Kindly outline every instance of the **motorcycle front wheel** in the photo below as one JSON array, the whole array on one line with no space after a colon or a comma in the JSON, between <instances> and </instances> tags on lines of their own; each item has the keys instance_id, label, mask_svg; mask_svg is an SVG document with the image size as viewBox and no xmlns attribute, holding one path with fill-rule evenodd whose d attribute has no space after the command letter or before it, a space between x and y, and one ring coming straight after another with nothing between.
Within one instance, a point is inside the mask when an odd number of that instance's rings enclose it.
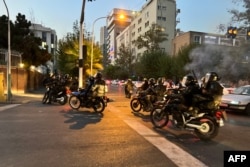
<instances>
[{"instance_id":1,"label":"motorcycle front wheel","mask_svg":"<svg viewBox=\"0 0 250 167\"><path fill-rule=\"evenodd\" d=\"M140 101L136 98L132 99L130 102L130 106L131 108L134 112L138 112L142 109L142 105Z\"/></svg>"},{"instance_id":2,"label":"motorcycle front wheel","mask_svg":"<svg viewBox=\"0 0 250 167\"><path fill-rule=\"evenodd\" d=\"M81 103L80 99L76 96L71 96L69 99L69 104L72 109L78 110L80 107Z\"/></svg>"},{"instance_id":3,"label":"motorcycle front wheel","mask_svg":"<svg viewBox=\"0 0 250 167\"><path fill-rule=\"evenodd\" d=\"M42 102L44 105L46 103L49 97L49 93L47 92L45 92L43 97Z\"/></svg>"},{"instance_id":4,"label":"motorcycle front wheel","mask_svg":"<svg viewBox=\"0 0 250 167\"><path fill-rule=\"evenodd\" d=\"M169 121L169 117L168 113L163 110L159 109L155 109L151 111L150 115L150 119L152 123L154 126L154 127L158 128L162 128L167 125L168 121Z\"/></svg>"},{"instance_id":5,"label":"motorcycle front wheel","mask_svg":"<svg viewBox=\"0 0 250 167\"><path fill-rule=\"evenodd\" d=\"M61 99L60 101L59 99L59 104L64 105L67 103L68 97L66 94L62 96Z\"/></svg>"},{"instance_id":6,"label":"motorcycle front wheel","mask_svg":"<svg viewBox=\"0 0 250 167\"><path fill-rule=\"evenodd\" d=\"M200 118L199 119L199 120L201 128L199 129L195 129L195 133L200 139L205 141L210 140L218 135L219 127L216 122L216 120L209 116L205 116Z\"/></svg>"},{"instance_id":7,"label":"motorcycle front wheel","mask_svg":"<svg viewBox=\"0 0 250 167\"><path fill-rule=\"evenodd\" d=\"M106 105L105 104L104 100L97 100L94 105L93 108L95 112L102 113L104 110Z\"/></svg>"}]
</instances>

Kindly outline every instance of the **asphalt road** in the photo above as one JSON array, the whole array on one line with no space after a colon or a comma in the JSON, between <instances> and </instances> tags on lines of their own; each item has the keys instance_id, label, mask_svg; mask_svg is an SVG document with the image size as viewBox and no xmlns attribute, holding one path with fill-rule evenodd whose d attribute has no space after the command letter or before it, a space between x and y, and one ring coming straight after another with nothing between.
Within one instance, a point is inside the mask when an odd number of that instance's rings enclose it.
<instances>
[{"instance_id":1,"label":"asphalt road","mask_svg":"<svg viewBox=\"0 0 250 167\"><path fill-rule=\"evenodd\" d=\"M182 131L168 126L162 129L154 129L149 119L149 113L141 112L136 114L131 112L129 105L130 99L125 98L123 92L123 87L117 86L110 86L108 95L111 100L104 112L103 115L94 113L89 109L82 109L79 111L72 111L68 105L61 106L57 104L49 105L45 105L41 104L41 100L42 94L30 94L14 96L14 104L6 106L13 106L7 109L5 104L0 105L0 166L88 166L174 166L205 166L218 167L223 166L223 155L225 150L250 150L250 148L247 140L250 136L250 118L242 114L228 113L229 119L221 129L218 136L210 142L205 142L201 141L190 131Z\"/></svg>"}]
</instances>

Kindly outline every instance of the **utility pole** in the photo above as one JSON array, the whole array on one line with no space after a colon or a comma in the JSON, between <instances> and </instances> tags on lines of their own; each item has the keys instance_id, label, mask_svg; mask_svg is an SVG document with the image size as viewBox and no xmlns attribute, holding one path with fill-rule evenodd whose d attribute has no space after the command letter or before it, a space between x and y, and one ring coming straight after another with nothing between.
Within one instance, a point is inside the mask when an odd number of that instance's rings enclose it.
<instances>
[{"instance_id":1,"label":"utility pole","mask_svg":"<svg viewBox=\"0 0 250 167\"><path fill-rule=\"evenodd\" d=\"M86 0L83 0L82 7L81 15L80 20L80 30L79 45L79 62L82 62L83 57L83 53L82 55L83 51L82 49L83 41L83 26L84 18L85 4ZM79 88L83 87L83 66L81 63L81 65L79 64Z\"/></svg>"},{"instance_id":2,"label":"utility pole","mask_svg":"<svg viewBox=\"0 0 250 167\"><path fill-rule=\"evenodd\" d=\"M10 36L10 20L9 11L7 6L5 0L3 0L4 3L7 11L8 19L8 53L6 57L7 57L7 101L10 102L11 100L12 93L11 92L11 51Z\"/></svg>"}]
</instances>

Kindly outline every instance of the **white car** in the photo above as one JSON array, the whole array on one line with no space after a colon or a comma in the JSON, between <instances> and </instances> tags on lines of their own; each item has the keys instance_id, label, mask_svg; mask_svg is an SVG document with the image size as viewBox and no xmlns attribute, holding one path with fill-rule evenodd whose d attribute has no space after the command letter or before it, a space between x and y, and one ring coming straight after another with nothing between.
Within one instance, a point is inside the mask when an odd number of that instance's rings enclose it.
<instances>
[{"instance_id":1,"label":"white car","mask_svg":"<svg viewBox=\"0 0 250 167\"><path fill-rule=\"evenodd\" d=\"M231 85L229 85L222 83L221 84L223 88L223 93L224 95L232 93L235 88L230 86Z\"/></svg>"},{"instance_id":2,"label":"white car","mask_svg":"<svg viewBox=\"0 0 250 167\"><path fill-rule=\"evenodd\" d=\"M246 85L237 88L230 93L232 94L227 94L222 96L222 98L221 102L220 107L226 109L230 109L232 110L246 112L249 116L250 114L250 85Z\"/></svg>"},{"instance_id":3,"label":"white car","mask_svg":"<svg viewBox=\"0 0 250 167\"><path fill-rule=\"evenodd\" d=\"M119 80L112 80L111 83L113 85L119 85Z\"/></svg>"}]
</instances>

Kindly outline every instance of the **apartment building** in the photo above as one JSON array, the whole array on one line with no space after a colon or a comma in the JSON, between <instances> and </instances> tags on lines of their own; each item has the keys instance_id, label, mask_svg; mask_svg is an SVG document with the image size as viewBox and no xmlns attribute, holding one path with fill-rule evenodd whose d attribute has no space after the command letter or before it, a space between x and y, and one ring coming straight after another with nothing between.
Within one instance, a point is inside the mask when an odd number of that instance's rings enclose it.
<instances>
[{"instance_id":1,"label":"apartment building","mask_svg":"<svg viewBox=\"0 0 250 167\"><path fill-rule=\"evenodd\" d=\"M33 32L36 37L40 37L42 40L42 47L45 48L47 47L49 54L50 52L53 56L54 55L57 49L57 38L56 31L50 28L42 26L43 25L39 24L32 23L31 27L30 25L30 30Z\"/></svg>"},{"instance_id":2,"label":"apartment building","mask_svg":"<svg viewBox=\"0 0 250 167\"><path fill-rule=\"evenodd\" d=\"M57 44L57 38L56 31L50 28L42 26L43 25L39 24L32 23L32 24L30 27L31 32L32 32L35 34L33 35L42 39L42 42L41 47L45 49L46 48L51 55L52 53L53 59L53 64L51 61L47 64L51 71L56 72L57 68L57 60L56 56ZM42 67L39 68L42 68L38 71L45 71L47 70Z\"/></svg>"},{"instance_id":3,"label":"apartment building","mask_svg":"<svg viewBox=\"0 0 250 167\"><path fill-rule=\"evenodd\" d=\"M227 37L226 35L209 33L193 31L189 31L187 32L179 32L173 40L172 43L172 51L171 55L177 55L178 53L183 47L188 46L192 44L210 44L226 46L239 46L241 42L241 38L232 39Z\"/></svg>"},{"instance_id":4,"label":"apartment building","mask_svg":"<svg viewBox=\"0 0 250 167\"><path fill-rule=\"evenodd\" d=\"M124 28L125 30L127 26L128 27L133 19L133 11L129 10L123 9L114 8L110 13L107 19L107 31L108 35L106 39L107 43L107 50L109 58L112 64L114 64L114 62L117 56L117 43L116 38L119 34L123 32Z\"/></svg>"},{"instance_id":5,"label":"apartment building","mask_svg":"<svg viewBox=\"0 0 250 167\"><path fill-rule=\"evenodd\" d=\"M116 49L116 54L119 47L123 44L127 47L131 48L131 50L134 56L139 60L140 56L146 51L145 48L139 48L135 46L135 42L137 38L141 35L144 35L150 28L152 24L156 24L160 26L164 32L168 35L168 40L163 42L160 44L161 50L169 54L171 54L172 44L172 40L174 39L176 30L176 23L177 25L176 17L178 13L176 9L176 1L174 0L149 0L145 4L140 11L132 13L131 22L123 31L119 33L115 39L116 44L115 51Z\"/></svg>"}]
</instances>

